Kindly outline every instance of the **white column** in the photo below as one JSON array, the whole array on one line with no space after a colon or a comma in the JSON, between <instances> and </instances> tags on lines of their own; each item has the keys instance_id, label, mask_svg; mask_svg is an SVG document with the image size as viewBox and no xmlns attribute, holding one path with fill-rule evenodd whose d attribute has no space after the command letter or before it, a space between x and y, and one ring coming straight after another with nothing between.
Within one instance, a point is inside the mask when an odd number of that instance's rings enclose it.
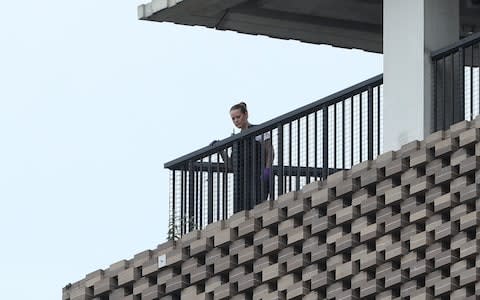
<instances>
[{"instance_id":1,"label":"white column","mask_svg":"<svg viewBox=\"0 0 480 300\"><path fill-rule=\"evenodd\" d=\"M414 140L421 140L431 132L432 68L430 53L448 45L458 40L460 24L459 17L459 0L384 0L383 23L384 79L383 105L384 113L384 151L397 150L404 144Z\"/></svg>"}]
</instances>

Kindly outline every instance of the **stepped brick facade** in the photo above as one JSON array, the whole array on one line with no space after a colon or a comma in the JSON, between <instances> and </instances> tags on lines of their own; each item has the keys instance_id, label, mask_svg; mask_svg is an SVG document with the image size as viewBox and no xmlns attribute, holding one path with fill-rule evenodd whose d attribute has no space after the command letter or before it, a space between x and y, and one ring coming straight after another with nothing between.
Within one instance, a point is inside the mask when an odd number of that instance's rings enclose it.
<instances>
[{"instance_id":1,"label":"stepped brick facade","mask_svg":"<svg viewBox=\"0 0 480 300\"><path fill-rule=\"evenodd\" d=\"M323 182L313 182L299 191L283 195L279 199L262 203L252 210L235 214L227 220L211 224L204 230L191 232L175 242L171 241L136 255L131 259L112 264L108 269L95 271L79 282L66 286L63 290L63 300L235 299L447 299L477 299L480 294L480 118L470 122L464 121L454 125L447 131L434 133L421 142L413 142L403 146L399 151L384 153L375 160L362 163L349 170L336 173Z\"/></svg>"}]
</instances>

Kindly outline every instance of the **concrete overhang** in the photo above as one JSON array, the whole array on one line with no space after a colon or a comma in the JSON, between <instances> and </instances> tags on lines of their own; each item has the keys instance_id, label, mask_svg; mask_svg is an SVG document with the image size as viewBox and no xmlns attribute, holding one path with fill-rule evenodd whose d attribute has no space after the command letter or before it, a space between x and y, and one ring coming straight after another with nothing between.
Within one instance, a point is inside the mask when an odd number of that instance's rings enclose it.
<instances>
[{"instance_id":1,"label":"concrete overhang","mask_svg":"<svg viewBox=\"0 0 480 300\"><path fill-rule=\"evenodd\" d=\"M170 22L178 24L203 26L220 30L227 30L256 35L264 35L275 38L296 40L309 43L330 45L345 48L355 48L378 53L382 53L383 25L383 0L230 0L152 0L151 2L138 7L138 19L161 22ZM480 30L480 0L460 0L461 37Z\"/></svg>"}]
</instances>

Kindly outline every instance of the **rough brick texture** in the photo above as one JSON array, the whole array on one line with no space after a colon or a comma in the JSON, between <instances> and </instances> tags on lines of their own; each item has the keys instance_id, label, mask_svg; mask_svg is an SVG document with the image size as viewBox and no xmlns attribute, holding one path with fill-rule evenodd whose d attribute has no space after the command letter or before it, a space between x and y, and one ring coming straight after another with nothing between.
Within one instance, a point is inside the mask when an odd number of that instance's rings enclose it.
<instances>
[{"instance_id":1,"label":"rough brick texture","mask_svg":"<svg viewBox=\"0 0 480 300\"><path fill-rule=\"evenodd\" d=\"M283 195L279 199L260 204L255 209L236 214L228 220L212 224L202 231L191 232L178 241L165 243L154 249L137 254L133 259L117 262L105 270L95 271L82 280L64 288L62 300L240 299L474 299L480 297L480 119L455 124L448 131L434 133L421 142L413 142L403 146L399 151L384 153L375 160L362 163L349 170L332 175L326 181L309 184L299 191Z\"/></svg>"}]
</instances>

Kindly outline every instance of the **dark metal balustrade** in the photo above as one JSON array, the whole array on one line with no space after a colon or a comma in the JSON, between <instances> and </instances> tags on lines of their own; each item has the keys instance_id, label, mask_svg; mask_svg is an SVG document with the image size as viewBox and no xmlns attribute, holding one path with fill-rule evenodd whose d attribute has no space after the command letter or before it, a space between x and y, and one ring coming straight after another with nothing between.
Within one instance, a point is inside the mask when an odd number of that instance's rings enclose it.
<instances>
[{"instance_id":1,"label":"dark metal balustrade","mask_svg":"<svg viewBox=\"0 0 480 300\"><path fill-rule=\"evenodd\" d=\"M253 207L267 198L273 200L285 193L299 189L312 181L323 180L330 174L338 170L351 168L351 166L367 159L374 159L382 150L382 138L383 134L382 119L383 76L379 75L356 85L225 139L167 163L165 167L171 170L170 181L170 236L180 236L194 229L200 229L213 222L227 218L235 212ZM274 153L272 166L267 178L262 180L263 165L268 158L262 149L270 142Z\"/></svg>"},{"instance_id":2,"label":"dark metal balustrade","mask_svg":"<svg viewBox=\"0 0 480 300\"><path fill-rule=\"evenodd\" d=\"M434 95L433 108L433 131L444 130L454 123L464 120L471 120L479 114L480 99L479 94L480 39L480 33L476 33L446 48L436 51L432 54L432 58L434 67L433 76L433 91Z\"/></svg>"}]
</instances>

